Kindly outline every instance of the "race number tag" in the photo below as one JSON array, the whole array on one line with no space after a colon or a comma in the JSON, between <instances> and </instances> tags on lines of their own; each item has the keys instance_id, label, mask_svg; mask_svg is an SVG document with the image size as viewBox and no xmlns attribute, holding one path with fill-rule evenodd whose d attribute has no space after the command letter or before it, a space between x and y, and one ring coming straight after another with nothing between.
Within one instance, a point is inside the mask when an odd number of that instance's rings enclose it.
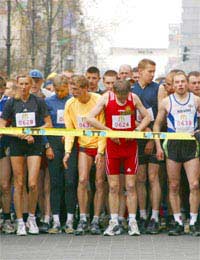
<instances>
[{"instance_id":1,"label":"race number tag","mask_svg":"<svg viewBox=\"0 0 200 260\"><path fill-rule=\"evenodd\" d=\"M36 124L35 116L35 112L28 112L26 113L16 113L16 126L19 127L28 127L35 126Z\"/></svg>"},{"instance_id":2,"label":"race number tag","mask_svg":"<svg viewBox=\"0 0 200 260\"><path fill-rule=\"evenodd\" d=\"M85 117L79 116L77 116L77 124L79 129L86 129L91 128L91 125L87 122Z\"/></svg>"},{"instance_id":3,"label":"race number tag","mask_svg":"<svg viewBox=\"0 0 200 260\"><path fill-rule=\"evenodd\" d=\"M194 120L192 118L192 114L190 117L190 114L178 113L176 117L175 124L176 132L183 132L192 130L190 131L192 132L194 128Z\"/></svg>"},{"instance_id":4,"label":"race number tag","mask_svg":"<svg viewBox=\"0 0 200 260\"><path fill-rule=\"evenodd\" d=\"M113 115L112 118L112 128L117 129L127 129L131 128L131 115Z\"/></svg>"},{"instance_id":5,"label":"race number tag","mask_svg":"<svg viewBox=\"0 0 200 260\"><path fill-rule=\"evenodd\" d=\"M63 124L64 122L64 110L57 110L57 124Z\"/></svg>"}]
</instances>

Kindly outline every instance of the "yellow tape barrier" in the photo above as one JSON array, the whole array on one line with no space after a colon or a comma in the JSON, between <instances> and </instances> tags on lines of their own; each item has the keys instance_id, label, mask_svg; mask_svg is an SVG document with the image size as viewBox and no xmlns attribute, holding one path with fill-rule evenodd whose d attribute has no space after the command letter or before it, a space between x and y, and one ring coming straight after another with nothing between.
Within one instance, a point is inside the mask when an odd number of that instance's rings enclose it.
<instances>
[{"instance_id":1,"label":"yellow tape barrier","mask_svg":"<svg viewBox=\"0 0 200 260\"><path fill-rule=\"evenodd\" d=\"M150 132L128 131L117 131L93 130L76 129L54 128L27 128L7 127L3 127L5 128L0 128L0 134L4 134L9 135L16 134L38 135L46 136L85 136L89 137L96 136L108 138L125 138L146 139L160 139L181 140L193 140L195 139L191 134L187 133L178 133L156 132Z\"/></svg>"}]
</instances>

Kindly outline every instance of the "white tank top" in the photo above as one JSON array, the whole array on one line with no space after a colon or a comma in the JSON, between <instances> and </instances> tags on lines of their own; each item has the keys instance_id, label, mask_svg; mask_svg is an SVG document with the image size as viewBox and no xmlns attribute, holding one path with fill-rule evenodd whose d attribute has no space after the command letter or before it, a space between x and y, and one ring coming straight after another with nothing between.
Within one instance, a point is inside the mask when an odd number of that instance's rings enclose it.
<instances>
[{"instance_id":1,"label":"white tank top","mask_svg":"<svg viewBox=\"0 0 200 260\"><path fill-rule=\"evenodd\" d=\"M167 122L168 132L177 132L188 133L192 133L196 130L198 125L197 116L197 111L194 100L194 94L189 92L187 101L185 103L181 103L177 101L174 94L169 95L170 103L170 107L169 112L167 116Z\"/></svg>"}]
</instances>

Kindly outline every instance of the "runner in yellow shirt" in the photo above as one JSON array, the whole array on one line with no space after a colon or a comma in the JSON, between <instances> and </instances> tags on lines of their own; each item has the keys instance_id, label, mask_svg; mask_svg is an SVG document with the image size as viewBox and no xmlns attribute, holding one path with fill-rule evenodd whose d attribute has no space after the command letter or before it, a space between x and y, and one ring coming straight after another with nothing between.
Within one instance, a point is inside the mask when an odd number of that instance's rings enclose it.
<instances>
[{"instance_id":1,"label":"runner in yellow shirt","mask_svg":"<svg viewBox=\"0 0 200 260\"><path fill-rule=\"evenodd\" d=\"M88 225L86 217L87 211L87 202L88 198L87 193L87 188L89 177L90 170L92 166L94 160L96 164L96 190L94 200L94 216L92 221L90 230L92 234L100 234L99 221L99 217L102 205L103 195L103 185L105 176L104 165L101 161L104 161L105 139L98 137L79 137L78 140L78 169L79 173L78 192L78 201L80 209L80 220L76 231L75 232L76 235L81 235L88 231ZM64 118L65 124L68 129L90 129L91 127L86 121L86 116L97 103L101 95L94 93L88 92L89 83L87 79L83 76L72 76L71 89L73 96L66 104L64 114ZM65 155L63 159L64 166L67 168L67 162L70 156L71 151L74 143L74 137L67 137L65 140ZM97 117L97 119L104 123L104 113L100 113Z\"/></svg>"}]
</instances>

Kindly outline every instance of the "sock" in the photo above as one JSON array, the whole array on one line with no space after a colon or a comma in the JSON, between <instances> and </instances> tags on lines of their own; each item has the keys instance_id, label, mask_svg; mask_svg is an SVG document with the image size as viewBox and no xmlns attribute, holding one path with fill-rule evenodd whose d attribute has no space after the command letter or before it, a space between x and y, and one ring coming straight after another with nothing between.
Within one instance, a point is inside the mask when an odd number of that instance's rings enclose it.
<instances>
[{"instance_id":1,"label":"sock","mask_svg":"<svg viewBox=\"0 0 200 260\"><path fill-rule=\"evenodd\" d=\"M93 221L99 223L99 216L94 215L93 218L92 223Z\"/></svg>"},{"instance_id":2,"label":"sock","mask_svg":"<svg viewBox=\"0 0 200 260\"><path fill-rule=\"evenodd\" d=\"M151 219L155 219L156 222L158 222L158 218L159 212L158 210L152 210L152 214Z\"/></svg>"},{"instance_id":3,"label":"sock","mask_svg":"<svg viewBox=\"0 0 200 260\"><path fill-rule=\"evenodd\" d=\"M80 220L82 220L87 221L87 217L86 213L81 213L80 216Z\"/></svg>"},{"instance_id":4,"label":"sock","mask_svg":"<svg viewBox=\"0 0 200 260\"><path fill-rule=\"evenodd\" d=\"M46 215L44 217L44 223L45 223L49 224L50 220L50 216Z\"/></svg>"},{"instance_id":5,"label":"sock","mask_svg":"<svg viewBox=\"0 0 200 260\"><path fill-rule=\"evenodd\" d=\"M145 221L147 218L147 214L145 208L144 210L140 210L140 218L144 219Z\"/></svg>"},{"instance_id":6,"label":"sock","mask_svg":"<svg viewBox=\"0 0 200 260\"><path fill-rule=\"evenodd\" d=\"M28 213L23 213L23 221L26 222L27 222L28 217Z\"/></svg>"},{"instance_id":7,"label":"sock","mask_svg":"<svg viewBox=\"0 0 200 260\"><path fill-rule=\"evenodd\" d=\"M57 214L53 214L53 222L58 224L60 227L60 224L59 215Z\"/></svg>"},{"instance_id":8,"label":"sock","mask_svg":"<svg viewBox=\"0 0 200 260\"><path fill-rule=\"evenodd\" d=\"M31 213L29 213L28 216L29 219L35 220L35 215Z\"/></svg>"},{"instance_id":9,"label":"sock","mask_svg":"<svg viewBox=\"0 0 200 260\"><path fill-rule=\"evenodd\" d=\"M11 218L11 217L10 213L3 213L3 217L4 221L12 219Z\"/></svg>"},{"instance_id":10,"label":"sock","mask_svg":"<svg viewBox=\"0 0 200 260\"><path fill-rule=\"evenodd\" d=\"M191 213L190 211L190 225L194 225L197 220L197 218L198 214L196 213Z\"/></svg>"},{"instance_id":11,"label":"sock","mask_svg":"<svg viewBox=\"0 0 200 260\"><path fill-rule=\"evenodd\" d=\"M181 213L177 213L173 214L173 215L176 223L177 222L180 224L178 225L183 225L183 222L181 217Z\"/></svg>"},{"instance_id":12,"label":"sock","mask_svg":"<svg viewBox=\"0 0 200 260\"><path fill-rule=\"evenodd\" d=\"M69 222L73 222L74 216L74 214L68 213L67 214L67 219L66 224L69 220Z\"/></svg>"},{"instance_id":13,"label":"sock","mask_svg":"<svg viewBox=\"0 0 200 260\"><path fill-rule=\"evenodd\" d=\"M118 223L118 214L111 214L111 220L117 223Z\"/></svg>"},{"instance_id":14,"label":"sock","mask_svg":"<svg viewBox=\"0 0 200 260\"><path fill-rule=\"evenodd\" d=\"M18 224L23 224L24 222L23 223L23 218L18 218L20 219L17 219Z\"/></svg>"},{"instance_id":15,"label":"sock","mask_svg":"<svg viewBox=\"0 0 200 260\"><path fill-rule=\"evenodd\" d=\"M136 221L136 214L129 214L129 223L132 222Z\"/></svg>"}]
</instances>

